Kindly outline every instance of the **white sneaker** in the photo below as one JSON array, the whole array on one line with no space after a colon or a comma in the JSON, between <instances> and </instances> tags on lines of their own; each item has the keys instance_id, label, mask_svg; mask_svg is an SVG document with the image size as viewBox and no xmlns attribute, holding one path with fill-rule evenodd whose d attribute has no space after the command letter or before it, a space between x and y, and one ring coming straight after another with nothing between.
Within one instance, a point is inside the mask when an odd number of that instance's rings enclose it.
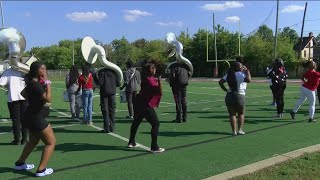
<instances>
[{"instance_id":1,"label":"white sneaker","mask_svg":"<svg viewBox=\"0 0 320 180\"><path fill-rule=\"evenodd\" d=\"M44 172L39 173L35 173L36 178L37 177L40 177L52 174L53 173L53 169L51 168L46 168Z\"/></svg>"},{"instance_id":2,"label":"white sneaker","mask_svg":"<svg viewBox=\"0 0 320 180\"><path fill-rule=\"evenodd\" d=\"M15 166L14 169L17 170L29 170L34 168L34 164L25 164L27 163L24 164L20 166Z\"/></svg>"},{"instance_id":3,"label":"white sneaker","mask_svg":"<svg viewBox=\"0 0 320 180\"><path fill-rule=\"evenodd\" d=\"M131 143L127 146L130 148L139 147L139 145L135 143Z\"/></svg>"},{"instance_id":4,"label":"white sneaker","mask_svg":"<svg viewBox=\"0 0 320 180\"><path fill-rule=\"evenodd\" d=\"M165 149L163 148L159 148L156 150L152 150L151 148L150 152L155 153L160 153L165 151Z\"/></svg>"},{"instance_id":5,"label":"white sneaker","mask_svg":"<svg viewBox=\"0 0 320 180\"><path fill-rule=\"evenodd\" d=\"M237 132L233 132L232 135L233 136L237 136Z\"/></svg>"},{"instance_id":6,"label":"white sneaker","mask_svg":"<svg viewBox=\"0 0 320 180\"><path fill-rule=\"evenodd\" d=\"M241 130L239 130L238 133L240 135L245 135L245 132Z\"/></svg>"}]
</instances>

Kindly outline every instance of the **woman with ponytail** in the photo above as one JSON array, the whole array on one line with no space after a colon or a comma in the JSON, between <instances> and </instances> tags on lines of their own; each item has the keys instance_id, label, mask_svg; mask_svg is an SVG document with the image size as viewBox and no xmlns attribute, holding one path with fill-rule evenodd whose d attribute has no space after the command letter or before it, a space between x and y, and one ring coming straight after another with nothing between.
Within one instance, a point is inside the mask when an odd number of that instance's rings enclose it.
<instances>
[{"instance_id":1,"label":"woman with ponytail","mask_svg":"<svg viewBox=\"0 0 320 180\"><path fill-rule=\"evenodd\" d=\"M229 113L230 123L232 130L232 135L244 135L245 133L243 130L244 119L245 103L245 94L247 83L251 82L251 78L250 71L244 66L239 62L235 61L237 62L232 63L231 67L227 73L219 82L220 87L226 92L225 102ZM226 88L224 84L224 83L228 82L229 89ZM238 115L238 119L236 118L236 114Z\"/></svg>"},{"instance_id":2,"label":"woman with ponytail","mask_svg":"<svg viewBox=\"0 0 320 180\"><path fill-rule=\"evenodd\" d=\"M43 112L45 103L51 103L51 81L48 80L46 70L46 66L42 62L36 61L31 64L30 70L26 77L26 87L21 93L27 100L29 104L25 114L25 120L24 124L29 130L29 140L25 146L22 153L20 157L15 164L15 170L27 170L35 168L33 164L26 164L25 162L33 150L41 139L45 145L42 153L41 160L36 173L35 172L35 176L44 176L49 175L53 173L53 169L49 168L45 168L53 152L55 147L56 141L51 125L45 120L45 116Z\"/></svg>"}]
</instances>

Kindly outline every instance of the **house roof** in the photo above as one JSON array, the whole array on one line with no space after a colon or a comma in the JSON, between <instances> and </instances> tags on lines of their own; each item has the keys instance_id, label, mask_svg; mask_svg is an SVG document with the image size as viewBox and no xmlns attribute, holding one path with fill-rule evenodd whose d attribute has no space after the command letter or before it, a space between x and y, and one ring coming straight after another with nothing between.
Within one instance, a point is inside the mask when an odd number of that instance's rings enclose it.
<instances>
[{"instance_id":1,"label":"house roof","mask_svg":"<svg viewBox=\"0 0 320 180\"><path fill-rule=\"evenodd\" d=\"M314 36L310 36L312 37L303 37L302 39L302 43L300 38L299 42L294 45L293 50L298 51L300 51L300 46L302 51L308 44L312 39L314 45L317 45L318 44L315 39ZM300 45L301 43L301 47Z\"/></svg>"}]
</instances>

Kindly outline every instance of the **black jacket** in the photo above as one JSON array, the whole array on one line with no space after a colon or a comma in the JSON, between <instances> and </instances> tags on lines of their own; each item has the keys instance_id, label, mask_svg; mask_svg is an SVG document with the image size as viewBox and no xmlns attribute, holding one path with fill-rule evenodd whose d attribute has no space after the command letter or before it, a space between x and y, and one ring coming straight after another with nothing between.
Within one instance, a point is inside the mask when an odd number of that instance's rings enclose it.
<instances>
[{"instance_id":1,"label":"black jacket","mask_svg":"<svg viewBox=\"0 0 320 180\"><path fill-rule=\"evenodd\" d=\"M115 95L116 93L116 88L120 86L120 80L116 73L112 70L105 68L100 70L93 76L96 84L100 86L100 95L104 96L108 96Z\"/></svg>"},{"instance_id":2,"label":"black jacket","mask_svg":"<svg viewBox=\"0 0 320 180\"><path fill-rule=\"evenodd\" d=\"M171 86L180 87L186 86L188 85L189 75L189 69L187 65L183 63L177 63L175 64L174 64L171 70L170 79L170 84Z\"/></svg>"}]
</instances>

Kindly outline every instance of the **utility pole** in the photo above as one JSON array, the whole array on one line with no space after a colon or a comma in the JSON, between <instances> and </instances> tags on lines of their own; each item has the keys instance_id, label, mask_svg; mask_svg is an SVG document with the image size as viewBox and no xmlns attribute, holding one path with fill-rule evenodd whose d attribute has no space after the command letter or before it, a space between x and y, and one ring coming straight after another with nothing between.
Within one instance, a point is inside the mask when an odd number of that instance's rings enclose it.
<instances>
[{"instance_id":1,"label":"utility pole","mask_svg":"<svg viewBox=\"0 0 320 180\"><path fill-rule=\"evenodd\" d=\"M241 35L240 28L240 19L239 21L239 50L238 54L240 57L241 51L241 36L240 33Z\"/></svg>"},{"instance_id":2,"label":"utility pole","mask_svg":"<svg viewBox=\"0 0 320 180\"><path fill-rule=\"evenodd\" d=\"M305 17L307 9L307 3L306 1L305 8L303 17L302 26L300 38L299 44L300 42L300 44L298 56L298 60L300 60L301 56L302 45L303 41L303 35L304 27Z\"/></svg>"},{"instance_id":3,"label":"utility pole","mask_svg":"<svg viewBox=\"0 0 320 180\"><path fill-rule=\"evenodd\" d=\"M215 27L215 23L214 12L213 15L213 25L214 39L215 54L215 65L214 76L217 77L218 75L218 71L217 56L217 51L216 38Z\"/></svg>"},{"instance_id":4,"label":"utility pole","mask_svg":"<svg viewBox=\"0 0 320 180\"><path fill-rule=\"evenodd\" d=\"M1 14L2 20L2 28L4 28L5 27L4 22L3 10L2 5L2 1L0 1Z\"/></svg>"},{"instance_id":5,"label":"utility pole","mask_svg":"<svg viewBox=\"0 0 320 180\"><path fill-rule=\"evenodd\" d=\"M279 7L279 0L277 0L277 6L276 21L276 25L275 34L274 49L274 59L278 58L277 57L277 43L278 29L278 21Z\"/></svg>"}]
</instances>

